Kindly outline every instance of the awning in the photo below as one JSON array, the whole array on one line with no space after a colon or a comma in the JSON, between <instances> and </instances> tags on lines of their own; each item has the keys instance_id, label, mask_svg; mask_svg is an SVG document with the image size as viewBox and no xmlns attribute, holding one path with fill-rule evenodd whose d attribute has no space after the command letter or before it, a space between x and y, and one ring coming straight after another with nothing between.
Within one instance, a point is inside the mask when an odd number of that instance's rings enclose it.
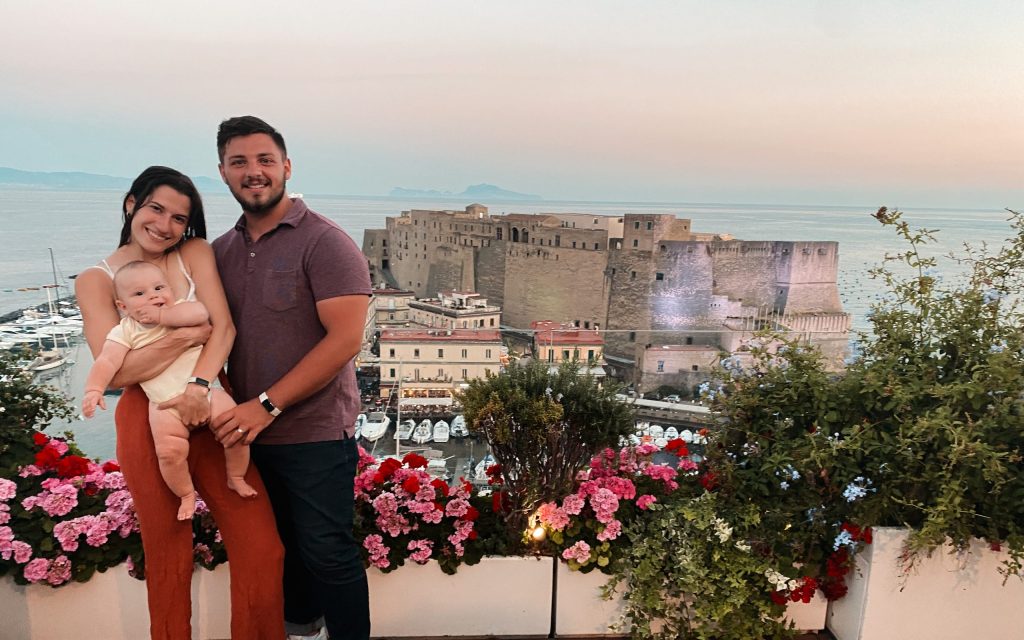
<instances>
[{"instance_id":1,"label":"awning","mask_svg":"<svg viewBox=\"0 0 1024 640\"><path fill-rule=\"evenodd\" d=\"M452 403L452 397L421 398L417 397L410 397L408 398L402 398L399 403L403 406L428 405L439 406L450 406Z\"/></svg>"}]
</instances>

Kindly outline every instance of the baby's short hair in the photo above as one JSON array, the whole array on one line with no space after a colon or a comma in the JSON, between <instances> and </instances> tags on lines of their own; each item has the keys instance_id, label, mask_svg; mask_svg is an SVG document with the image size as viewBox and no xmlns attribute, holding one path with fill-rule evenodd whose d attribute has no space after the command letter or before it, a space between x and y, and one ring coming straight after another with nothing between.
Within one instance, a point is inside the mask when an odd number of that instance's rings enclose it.
<instances>
[{"instance_id":1,"label":"baby's short hair","mask_svg":"<svg viewBox=\"0 0 1024 640\"><path fill-rule=\"evenodd\" d=\"M134 260L122 265L115 273L113 280L115 294L120 298L119 281L122 277L122 274L126 275L132 272L147 268L154 269L162 275L163 273L157 266L142 260Z\"/></svg>"}]
</instances>

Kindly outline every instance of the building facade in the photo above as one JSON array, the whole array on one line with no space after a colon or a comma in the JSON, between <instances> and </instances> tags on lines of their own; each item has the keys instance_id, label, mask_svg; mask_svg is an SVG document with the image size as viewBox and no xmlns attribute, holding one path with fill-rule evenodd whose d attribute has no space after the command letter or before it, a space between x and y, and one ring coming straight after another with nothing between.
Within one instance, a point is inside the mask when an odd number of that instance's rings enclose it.
<instances>
[{"instance_id":1,"label":"building facade","mask_svg":"<svg viewBox=\"0 0 1024 640\"><path fill-rule=\"evenodd\" d=\"M403 398L423 398L425 404L450 404L453 393L473 379L485 377L489 373L499 373L502 360L502 341L499 329L455 329L451 330L417 329L384 329L379 336L380 358L380 394L384 399L397 392L400 380Z\"/></svg>"}]
</instances>

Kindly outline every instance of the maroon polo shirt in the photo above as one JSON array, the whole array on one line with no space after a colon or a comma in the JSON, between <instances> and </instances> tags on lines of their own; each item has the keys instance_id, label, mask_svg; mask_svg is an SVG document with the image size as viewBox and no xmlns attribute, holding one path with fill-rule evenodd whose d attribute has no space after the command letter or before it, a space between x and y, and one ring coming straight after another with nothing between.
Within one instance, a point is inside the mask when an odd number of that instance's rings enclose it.
<instances>
[{"instance_id":1,"label":"maroon polo shirt","mask_svg":"<svg viewBox=\"0 0 1024 640\"><path fill-rule=\"evenodd\" d=\"M228 375L237 402L253 399L285 375L327 334L315 309L318 301L345 295L371 295L367 261L353 240L333 222L309 209L298 197L279 225L252 243L244 217L212 244L237 334L228 362ZM343 433L352 436L360 398L352 360L324 388L302 401L285 409L255 441L259 444L291 444L342 439Z\"/></svg>"}]
</instances>

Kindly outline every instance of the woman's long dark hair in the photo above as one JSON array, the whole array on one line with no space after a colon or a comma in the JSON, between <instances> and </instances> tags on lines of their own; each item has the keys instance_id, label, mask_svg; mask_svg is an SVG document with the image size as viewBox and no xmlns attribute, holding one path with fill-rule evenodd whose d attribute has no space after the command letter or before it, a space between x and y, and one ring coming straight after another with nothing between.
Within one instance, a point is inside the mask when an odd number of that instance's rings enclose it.
<instances>
[{"instance_id":1,"label":"woman's long dark hair","mask_svg":"<svg viewBox=\"0 0 1024 640\"><path fill-rule=\"evenodd\" d=\"M162 166L151 166L143 171L133 182L122 203L123 217L123 225L120 237L119 247L127 245L131 239L131 221L134 215L146 202L158 187L167 186L187 197L190 201L189 219L182 237L178 243L167 252L175 249L192 237L206 238L205 214L200 194L189 177L174 169ZM128 212L128 198L134 198L133 210Z\"/></svg>"}]
</instances>

